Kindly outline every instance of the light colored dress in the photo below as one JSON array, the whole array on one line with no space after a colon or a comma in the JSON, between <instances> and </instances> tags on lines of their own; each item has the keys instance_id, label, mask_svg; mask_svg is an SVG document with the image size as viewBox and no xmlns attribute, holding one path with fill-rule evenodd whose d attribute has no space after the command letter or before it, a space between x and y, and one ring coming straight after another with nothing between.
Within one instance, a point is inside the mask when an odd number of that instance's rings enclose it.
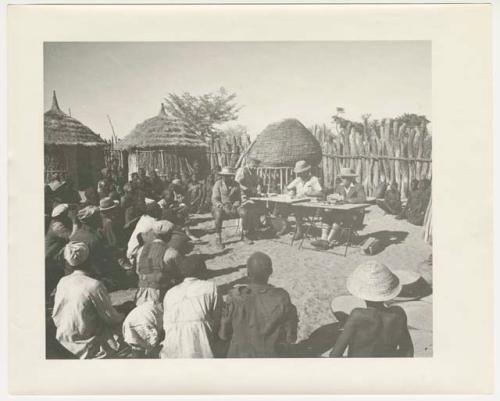
<instances>
[{"instance_id":1,"label":"light colored dress","mask_svg":"<svg viewBox=\"0 0 500 401\"><path fill-rule=\"evenodd\" d=\"M123 321L123 315L113 307L107 290L101 282L86 275L83 271L76 270L69 275L62 278L57 285L53 312L52 317L57 329L56 338L65 348L81 359L94 358L104 358L112 356L120 350L120 339L115 327Z\"/></svg>"},{"instance_id":2,"label":"light colored dress","mask_svg":"<svg viewBox=\"0 0 500 401\"><path fill-rule=\"evenodd\" d=\"M137 253L140 248L139 242L137 238L138 234L148 232L152 230L154 222L157 220L149 215L143 215L139 220L129 240L127 248L127 257L131 260L135 258Z\"/></svg>"},{"instance_id":3,"label":"light colored dress","mask_svg":"<svg viewBox=\"0 0 500 401\"><path fill-rule=\"evenodd\" d=\"M146 355L152 352L159 342L160 338L160 334L163 324L163 306L159 303L149 301L143 303L132 310L127 316L123 324L122 330L124 339L134 350L144 351Z\"/></svg>"},{"instance_id":4,"label":"light colored dress","mask_svg":"<svg viewBox=\"0 0 500 401\"><path fill-rule=\"evenodd\" d=\"M164 312L163 322L165 333L165 337L160 355L161 358L213 358L212 344L217 332L216 324L219 320L220 314L216 283L187 277L183 282L167 291L163 302Z\"/></svg>"}]
</instances>

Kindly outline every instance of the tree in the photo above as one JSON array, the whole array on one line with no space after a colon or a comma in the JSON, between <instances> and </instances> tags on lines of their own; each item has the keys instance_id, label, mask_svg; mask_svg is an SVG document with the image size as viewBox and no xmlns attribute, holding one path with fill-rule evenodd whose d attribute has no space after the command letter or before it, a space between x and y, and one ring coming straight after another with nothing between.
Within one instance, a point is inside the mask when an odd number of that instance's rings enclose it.
<instances>
[{"instance_id":1,"label":"tree","mask_svg":"<svg viewBox=\"0 0 500 401\"><path fill-rule=\"evenodd\" d=\"M168 113L182 124L186 130L204 138L211 137L215 134L217 126L223 123L235 120L239 117L237 114L241 108L233 101L236 97L236 93L228 93L224 88L220 88L217 92L212 92L199 96L195 96L187 92L180 95L170 93L165 100L165 107Z\"/></svg>"}]
</instances>

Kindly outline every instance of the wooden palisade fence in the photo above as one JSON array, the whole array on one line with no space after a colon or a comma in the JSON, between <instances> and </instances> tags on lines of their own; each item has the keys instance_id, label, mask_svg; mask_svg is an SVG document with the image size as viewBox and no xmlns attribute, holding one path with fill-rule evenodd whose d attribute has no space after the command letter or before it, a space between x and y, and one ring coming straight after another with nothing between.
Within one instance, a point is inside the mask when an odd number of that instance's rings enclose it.
<instances>
[{"instance_id":1,"label":"wooden palisade fence","mask_svg":"<svg viewBox=\"0 0 500 401\"><path fill-rule=\"evenodd\" d=\"M314 125L311 130L320 143L323 153L322 166L323 180L325 187L334 187L336 179L342 166L354 169L358 175L359 182L363 185L368 196L374 195L377 187L381 182L391 183L396 182L401 192L401 197L406 199L410 182L415 178L419 180L425 178L431 179L432 173L432 140L427 127L428 121L424 116L408 115L393 119L385 119L381 121L371 120L365 117L363 123L357 123L338 117L334 118L337 132L333 134L324 126Z\"/></svg>"}]
</instances>

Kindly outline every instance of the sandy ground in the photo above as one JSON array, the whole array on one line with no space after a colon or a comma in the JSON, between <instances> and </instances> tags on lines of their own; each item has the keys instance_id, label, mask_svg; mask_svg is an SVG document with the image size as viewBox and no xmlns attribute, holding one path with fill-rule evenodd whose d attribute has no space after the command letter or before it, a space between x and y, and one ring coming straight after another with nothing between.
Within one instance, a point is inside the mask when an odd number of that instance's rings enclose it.
<instances>
[{"instance_id":1,"label":"sandy ground","mask_svg":"<svg viewBox=\"0 0 500 401\"><path fill-rule=\"evenodd\" d=\"M348 276L360 263L371 258L379 260L394 271L416 270L418 264L429 256L431 249L422 239L422 228L385 214L376 206L371 206L366 212L364 229L359 232L362 237L366 236L382 238L389 243L384 250L375 256L366 256L361 253L359 248L350 248L344 258L344 247L339 247L327 252L321 252L311 249L307 240L301 250L298 243L290 246L291 234L275 239L260 240L251 245L246 245L239 240L241 234L237 231L237 220L230 220L223 223L225 228L223 232L226 248L221 252L214 247L215 235L206 232L214 227L209 215L196 216L199 223L193 227L193 231L201 235L202 244L196 246L194 252L205 255L207 266L210 271L210 278L218 284L223 294L227 293L229 288L236 284L244 283L246 274L245 263L251 253L258 250L266 253L272 257L274 272L270 280L273 285L284 288L290 293L291 299L298 309L299 317L298 341L305 341L313 334L327 328L337 321L331 310L330 306L334 297L348 294L345 284ZM432 356L432 294L417 301L397 303L407 311L410 330L415 349L415 356ZM117 304L133 298L134 290L116 291L112 296L113 302Z\"/></svg>"}]
</instances>

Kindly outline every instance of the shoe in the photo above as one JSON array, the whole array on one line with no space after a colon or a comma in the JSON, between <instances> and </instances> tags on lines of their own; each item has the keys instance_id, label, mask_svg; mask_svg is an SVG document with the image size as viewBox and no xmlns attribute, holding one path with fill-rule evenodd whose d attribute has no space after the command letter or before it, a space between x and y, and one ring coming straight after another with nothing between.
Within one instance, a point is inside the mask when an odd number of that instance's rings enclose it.
<instances>
[{"instance_id":1,"label":"shoe","mask_svg":"<svg viewBox=\"0 0 500 401\"><path fill-rule=\"evenodd\" d=\"M217 247L219 250L223 250L224 249L224 245L221 240L222 239L217 238L215 242L216 249Z\"/></svg>"},{"instance_id":2,"label":"shoe","mask_svg":"<svg viewBox=\"0 0 500 401\"><path fill-rule=\"evenodd\" d=\"M328 250L330 247L330 243L326 240L319 239L319 240L312 241L311 244L314 247L321 250Z\"/></svg>"}]
</instances>

